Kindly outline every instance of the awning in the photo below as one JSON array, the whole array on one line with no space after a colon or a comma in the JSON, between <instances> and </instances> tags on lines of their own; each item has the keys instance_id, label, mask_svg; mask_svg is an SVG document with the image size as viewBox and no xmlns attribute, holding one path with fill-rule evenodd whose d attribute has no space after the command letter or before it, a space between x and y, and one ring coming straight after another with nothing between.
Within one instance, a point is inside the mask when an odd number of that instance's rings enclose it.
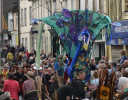
<instances>
[{"instance_id":1,"label":"awning","mask_svg":"<svg viewBox=\"0 0 128 100\"><path fill-rule=\"evenodd\" d=\"M111 32L112 36L112 38L115 39L124 38L128 38L128 20L126 21L117 22L120 23L120 26L114 25L112 25L112 32L111 30L112 34Z\"/></svg>"}]
</instances>

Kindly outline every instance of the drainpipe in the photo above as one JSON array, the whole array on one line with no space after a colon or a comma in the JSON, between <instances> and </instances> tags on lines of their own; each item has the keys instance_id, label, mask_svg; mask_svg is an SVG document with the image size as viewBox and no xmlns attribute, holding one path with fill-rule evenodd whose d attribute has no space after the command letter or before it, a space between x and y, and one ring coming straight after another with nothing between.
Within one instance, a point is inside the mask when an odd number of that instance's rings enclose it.
<instances>
[{"instance_id":1,"label":"drainpipe","mask_svg":"<svg viewBox=\"0 0 128 100\"><path fill-rule=\"evenodd\" d=\"M17 0L18 10L18 43L20 47L20 0Z\"/></svg>"},{"instance_id":2,"label":"drainpipe","mask_svg":"<svg viewBox=\"0 0 128 100\"><path fill-rule=\"evenodd\" d=\"M121 20L123 18L122 9L122 0L120 0L121 4L120 2L121 10Z\"/></svg>"},{"instance_id":3,"label":"drainpipe","mask_svg":"<svg viewBox=\"0 0 128 100\"><path fill-rule=\"evenodd\" d=\"M80 9L80 5L81 1L79 0L79 11Z\"/></svg>"}]
</instances>

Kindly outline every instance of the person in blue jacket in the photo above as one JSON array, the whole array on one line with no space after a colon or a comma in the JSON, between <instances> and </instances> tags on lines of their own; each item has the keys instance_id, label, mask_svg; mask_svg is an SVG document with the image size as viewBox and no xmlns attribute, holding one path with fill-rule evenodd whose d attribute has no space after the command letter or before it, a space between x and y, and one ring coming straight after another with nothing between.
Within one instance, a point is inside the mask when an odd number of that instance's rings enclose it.
<instances>
[{"instance_id":1,"label":"person in blue jacket","mask_svg":"<svg viewBox=\"0 0 128 100\"><path fill-rule=\"evenodd\" d=\"M62 56L59 56L58 59L58 68L55 70L58 72L58 76L60 81L61 86L62 85L64 73L64 62L62 60Z\"/></svg>"},{"instance_id":2,"label":"person in blue jacket","mask_svg":"<svg viewBox=\"0 0 128 100\"><path fill-rule=\"evenodd\" d=\"M121 55L122 56L120 60L120 64L123 64L126 59L127 61L126 52L123 50L122 49L120 53Z\"/></svg>"}]
</instances>

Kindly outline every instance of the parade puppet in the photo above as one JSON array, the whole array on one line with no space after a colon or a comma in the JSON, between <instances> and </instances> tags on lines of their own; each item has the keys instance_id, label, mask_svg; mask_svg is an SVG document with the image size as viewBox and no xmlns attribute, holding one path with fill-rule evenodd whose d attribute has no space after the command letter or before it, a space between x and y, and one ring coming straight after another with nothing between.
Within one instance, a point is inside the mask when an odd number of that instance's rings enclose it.
<instances>
[{"instance_id":1,"label":"parade puppet","mask_svg":"<svg viewBox=\"0 0 128 100\"><path fill-rule=\"evenodd\" d=\"M88 10L89 9L83 10L74 10L70 11L67 9L63 9L63 10L61 13L57 14L53 14L53 16L48 17L40 19L41 20L47 24L53 27L58 35L60 42L63 47L65 51L68 56L68 59L71 59L71 63L68 68L67 72L70 79L71 80L73 80L73 78L77 77L77 72L80 70L84 70L86 73L86 78L85 82L86 82L90 79L89 62L89 57L91 53L91 48L96 38L100 33L101 29L106 28L106 39L109 39L111 34L110 27L111 19L107 16L101 15L98 13ZM65 67L67 67L66 65Z\"/></svg>"},{"instance_id":2,"label":"parade puppet","mask_svg":"<svg viewBox=\"0 0 128 100\"><path fill-rule=\"evenodd\" d=\"M84 81L85 83L89 81L90 77L90 70L89 61L91 53L92 46L97 37L102 29L106 29L106 35L105 33L106 40L110 39L111 37L111 30L110 23L112 23L110 18L108 16L100 15L99 13L88 10L89 9L83 10L74 10L70 11L67 9L62 9L64 10L60 13L56 14L54 12L53 16L45 17L47 18L38 19L38 21L42 21L44 22L41 27L39 31L39 35L37 47L37 54L36 61L37 65L40 65L40 49L41 45L42 33L43 32L45 31L43 25L44 27L44 23L45 23L53 27L57 34L61 44L63 47L67 55L69 60L67 62L65 69L67 68L67 74L71 81L75 78L77 77L77 75L78 71L83 70L86 74L86 78ZM68 67L67 65L70 59L71 63Z\"/></svg>"}]
</instances>

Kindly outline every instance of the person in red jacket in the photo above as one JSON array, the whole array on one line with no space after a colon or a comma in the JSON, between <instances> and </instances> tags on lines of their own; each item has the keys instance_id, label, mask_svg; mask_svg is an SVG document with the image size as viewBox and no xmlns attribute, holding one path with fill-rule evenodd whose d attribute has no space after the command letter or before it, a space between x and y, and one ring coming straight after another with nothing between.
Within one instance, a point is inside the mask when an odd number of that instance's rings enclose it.
<instances>
[{"instance_id":1,"label":"person in red jacket","mask_svg":"<svg viewBox=\"0 0 128 100\"><path fill-rule=\"evenodd\" d=\"M12 100L19 100L18 95L18 94L20 91L19 83L18 82L14 80L14 74L10 73L9 75L9 79L4 82L4 90L3 88L4 92L9 92L10 94L10 98L11 96Z\"/></svg>"},{"instance_id":2,"label":"person in red jacket","mask_svg":"<svg viewBox=\"0 0 128 100\"><path fill-rule=\"evenodd\" d=\"M25 54L27 55L27 63L29 59L29 53L27 49Z\"/></svg>"}]
</instances>

